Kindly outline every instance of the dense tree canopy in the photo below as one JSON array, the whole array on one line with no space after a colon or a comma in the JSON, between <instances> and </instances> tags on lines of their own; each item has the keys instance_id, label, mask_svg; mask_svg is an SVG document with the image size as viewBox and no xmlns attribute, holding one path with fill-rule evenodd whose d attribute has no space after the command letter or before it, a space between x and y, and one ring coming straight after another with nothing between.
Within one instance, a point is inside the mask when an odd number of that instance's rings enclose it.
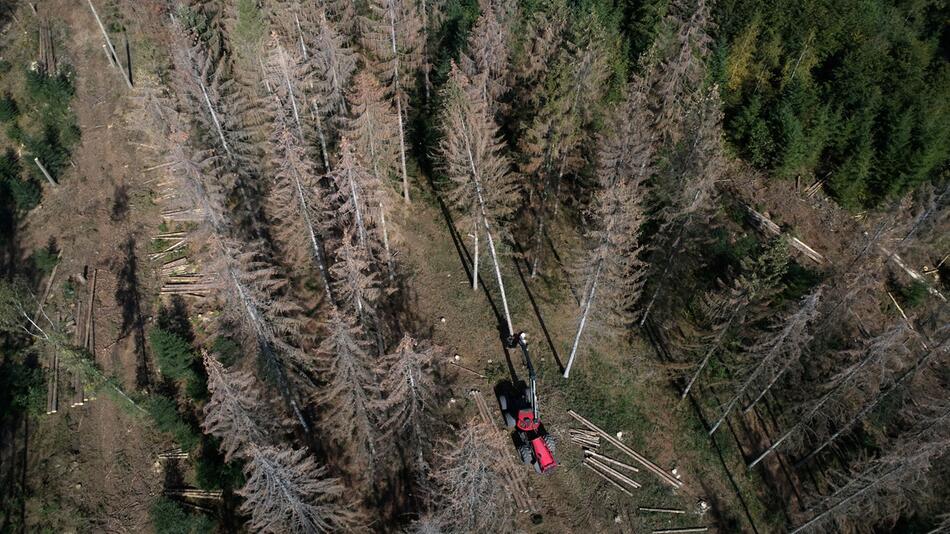
<instances>
[{"instance_id":1,"label":"dense tree canopy","mask_svg":"<svg viewBox=\"0 0 950 534\"><path fill-rule=\"evenodd\" d=\"M890 0L810 0L792 3L751 0L723 0L717 3L718 44L717 77L723 86L727 135L742 157L780 177L827 180L828 190L846 207L873 206L945 172L950 146L950 65L947 60L947 3L928 0L897 2Z\"/></svg>"}]
</instances>

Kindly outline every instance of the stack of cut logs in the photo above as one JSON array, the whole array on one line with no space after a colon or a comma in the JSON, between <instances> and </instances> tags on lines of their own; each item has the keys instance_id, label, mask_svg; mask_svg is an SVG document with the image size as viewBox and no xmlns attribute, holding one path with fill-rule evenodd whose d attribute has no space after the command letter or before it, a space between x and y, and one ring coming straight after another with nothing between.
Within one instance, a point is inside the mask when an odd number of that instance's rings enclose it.
<instances>
[{"instance_id":1,"label":"stack of cut logs","mask_svg":"<svg viewBox=\"0 0 950 534\"><path fill-rule=\"evenodd\" d=\"M201 273L186 257L173 257L184 251L188 240L186 232L168 232L153 236L153 240L164 243L169 241L173 242L159 252L150 254L150 259L164 261L160 268L163 284L160 291L161 295L180 295L196 297L204 297L213 291L217 287L216 278Z\"/></svg>"},{"instance_id":2,"label":"stack of cut logs","mask_svg":"<svg viewBox=\"0 0 950 534\"><path fill-rule=\"evenodd\" d=\"M589 449L597 449L600 444L600 439L599 435L591 431L583 429L569 429L569 435L572 442L582 448Z\"/></svg>"},{"instance_id":3,"label":"stack of cut logs","mask_svg":"<svg viewBox=\"0 0 950 534\"><path fill-rule=\"evenodd\" d=\"M640 470L628 464L627 464L600 454L586 448L584 451L585 456L583 465L628 496L633 496L625 486L634 489L639 489L642 485L629 477L616 468L620 468L630 472L636 473Z\"/></svg>"},{"instance_id":4,"label":"stack of cut logs","mask_svg":"<svg viewBox=\"0 0 950 534\"><path fill-rule=\"evenodd\" d=\"M81 300L77 301L76 309L75 328L73 341L75 345L95 356L95 333L94 322L95 296L98 279L98 270L94 269L87 299L85 303ZM57 413L59 409L59 390L60 356L59 352L53 352L48 365L49 378L47 382L47 414ZM93 399L87 396L83 380L81 367L77 366L74 370L67 371L67 382L72 392L70 407L81 406ZM51 276L55 275L55 269Z\"/></svg>"}]
</instances>

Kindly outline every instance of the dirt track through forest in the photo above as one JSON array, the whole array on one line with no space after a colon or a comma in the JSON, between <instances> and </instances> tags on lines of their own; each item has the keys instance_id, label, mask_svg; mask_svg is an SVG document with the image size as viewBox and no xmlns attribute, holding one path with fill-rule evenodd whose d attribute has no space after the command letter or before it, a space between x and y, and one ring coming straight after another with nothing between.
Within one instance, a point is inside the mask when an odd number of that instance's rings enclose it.
<instances>
[{"instance_id":1,"label":"dirt track through forest","mask_svg":"<svg viewBox=\"0 0 950 534\"><path fill-rule=\"evenodd\" d=\"M44 186L43 206L31 212L25 223L24 249L31 250L54 241L63 254L58 276L78 280L77 275L85 274L86 284L77 286L77 294L86 296L93 271L99 270L93 311L94 359L107 376L116 376L121 387L130 393L153 385L145 350L145 326L149 307L147 295L154 295L155 280L145 260L149 228L159 223L142 171L143 156L131 143L133 137L125 123L128 90L101 52L101 38L92 15L72 1L55 0L40 3L36 8L67 36L57 51L62 63L70 63L76 74L76 95L72 105L82 133L81 143L73 152L72 161L56 187ZM65 421L45 421L55 431L59 424L67 425L66 438L72 445L65 451L36 449L34 462L46 461L46 454L52 454L60 476L50 481L97 521L88 528L104 532L132 532L146 529L149 505L161 490L162 480L153 467L156 453L166 447L164 438L146 429L118 400L98 399L74 408L65 407L55 417ZM52 439L41 429L39 435Z\"/></svg>"}]
</instances>

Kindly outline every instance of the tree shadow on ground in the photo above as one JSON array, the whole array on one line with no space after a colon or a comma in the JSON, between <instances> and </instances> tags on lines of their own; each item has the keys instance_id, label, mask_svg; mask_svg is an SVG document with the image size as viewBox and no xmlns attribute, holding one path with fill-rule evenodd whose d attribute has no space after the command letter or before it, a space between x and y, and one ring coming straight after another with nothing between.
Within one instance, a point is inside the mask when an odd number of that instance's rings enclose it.
<instances>
[{"instance_id":1,"label":"tree shadow on ground","mask_svg":"<svg viewBox=\"0 0 950 534\"><path fill-rule=\"evenodd\" d=\"M528 284L519 262L516 258L513 262L520 280L525 290L533 310L541 328L548 346L559 368L559 372L564 373L564 367L558 353L553 340L545 322L533 293ZM525 253L521 245L517 240L513 240L514 245L521 255Z\"/></svg>"},{"instance_id":2,"label":"tree shadow on ground","mask_svg":"<svg viewBox=\"0 0 950 534\"><path fill-rule=\"evenodd\" d=\"M140 282L138 276L138 265L135 250L136 240L130 235L122 246L124 258L117 274L117 284L115 292L115 298L121 309L122 322L120 328L120 339L132 334L136 359L136 384L138 388L147 389L151 384L151 374L146 351L146 341L144 321L142 314L140 288Z\"/></svg>"},{"instance_id":3,"label":"tree shadow on ground","mask_svg":"<svg viewBox=\"0 0 950 534\"><path fill-rule=\"evenodd\" d=\"M472 280L472 273L473 259L457 230L451 212L439 193L437 187L430 176L428 182L434 197L445 221L460 261L468 279ZM516 373L506 341L510 335L505 320L492 297L491 293L485 283L484 277L480 277L478 282L485 295L496 321L500 345L503 351L509 371L513 381L517 379Z\"/></svg>"}]
</instances>

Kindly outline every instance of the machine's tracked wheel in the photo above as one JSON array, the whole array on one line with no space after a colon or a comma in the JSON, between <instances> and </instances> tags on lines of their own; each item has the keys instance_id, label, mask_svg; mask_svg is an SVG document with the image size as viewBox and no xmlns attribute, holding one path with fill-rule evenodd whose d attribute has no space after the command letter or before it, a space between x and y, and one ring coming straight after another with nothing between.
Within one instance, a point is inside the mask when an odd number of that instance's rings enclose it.
<instances>
[{"instance_id":1,"label":"machine's tracked wheel","mask_svg":"<svg viewBox=\"0 0 950 534\"><path fill-rule=\"evenodd\" d=\"M534 458L533 450L529 444L524 444L519 447L519 452L524 463L529 464L533 462Z\"/></svg>"},{"instance_id":2,"label":"machine's tracked wheel","mask_svg":"<svg viewBox=\"0 0 950 534\"><path fill-rule=\"evenodd\" d=\"M512 416L508 410L508 406L507 397L503 394L498 396L498 401L505 421L505 425L509 428L513 428L516 423L514 416Z\"/></svg>"},{"instance_id":3,"label":"machine's tracked wheel","mask_svg":"<svg viewBox=\"0 0 950 534\"><path fill-rule=\"evenodd\" d=\"M544 441L553 456L555 452L556 448L557 440L554 436L550 434L546 434L543 438Z\"/></svg>"}]
</instances>

